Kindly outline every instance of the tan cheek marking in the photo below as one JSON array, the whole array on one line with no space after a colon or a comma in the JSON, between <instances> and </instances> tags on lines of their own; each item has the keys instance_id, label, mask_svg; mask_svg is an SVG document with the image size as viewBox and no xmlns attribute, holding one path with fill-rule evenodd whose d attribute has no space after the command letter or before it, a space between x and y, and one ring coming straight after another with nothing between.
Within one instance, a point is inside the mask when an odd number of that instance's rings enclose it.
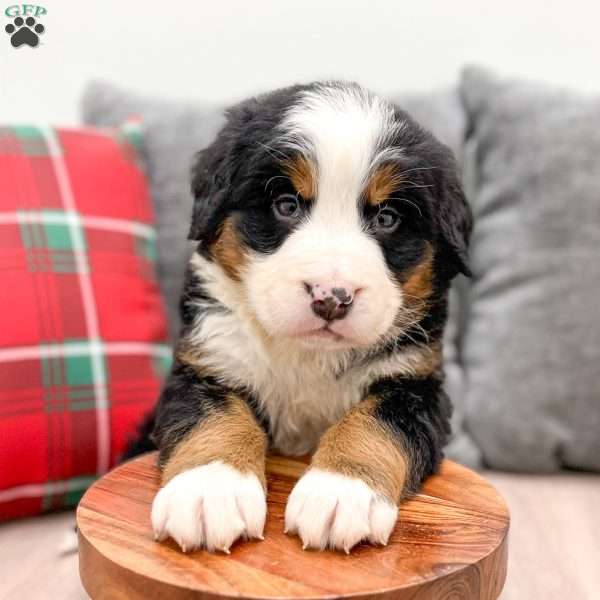
<instances>
[{"instance_id":1,"label":"tan cheek marking","mask_svg":"<svg viewBox=\"0 0 600 600\"><path fill-rule=\"evenodd\" d=\"M403 181L402 175L398 173L395 166L391 164L386 164L376 169L370 177L365 190L366 203L372 206L377 206L387 200Z\"/></svg>"},{"instance_id":2,"label":"tan cheek marking","mask_svg":"<svg viewBox=\"0 0 600 600\"><path fill-rule=\"evenodd\" d=\"M231 218L226 218L222 225L219 236L212 248L212 254L217 261L231 278L237 281L241 280L241 273L247 262L247 256L235 226Z\"/></svg>"},{"instance_id":3,"label":"tan cheek marking","mask_svg":"<svg viewBox=\"0 0 600 600\"><path fill-rule=\"evenodd\" d=\"M306 201L316 198L316 170L314 165L310 160L303 156L299 156L287 161L284 166L285 171L287 172L294 187Z\"/></svg>"},{"instance_id":4,"label":"tan cheek marking","mask_svg":"<svg viewBox=\"0 0 600 600\"><path fill-rule=\"evenodd\" d=\"M404 307L409 310L408 318L412 321L424 317L428 309L428 302L433 292L433 251L431 245L428 244L425 254L421 262L414 267L405 281L400 283L401 288L404 300Z\"/></svg>"},{"instance_id":5,"label":"tan cheek marking","mask_svg":"<svg viewBox=\"0 0 600 600\"><path fill-rule=\"evenodd\" d=\"M359 478L394 503L398 503L402 497L405 487L409 467L407 456L399 442L374 415L379 399L371 396L355 408L341 421L329 429L323 436L311 464L322 469L336 472L351 477Z\"/></svg>"},{"instance_id":6,"label":"tan cheek marking","mask_svg":"<svg viewBox=\"0 0 600 600\"><path fill-rule=\"evenodd\" d=\"M183 440L175 449L163 468L161 482L163 486L177 474L195 467L207 464L218 459L242 472L251 472L256 474L266 489L265 470L265 455L267 447L267 438L246 403L239 396L231 395L226 406L203 419Z\"/></svg>"}]
</instances>

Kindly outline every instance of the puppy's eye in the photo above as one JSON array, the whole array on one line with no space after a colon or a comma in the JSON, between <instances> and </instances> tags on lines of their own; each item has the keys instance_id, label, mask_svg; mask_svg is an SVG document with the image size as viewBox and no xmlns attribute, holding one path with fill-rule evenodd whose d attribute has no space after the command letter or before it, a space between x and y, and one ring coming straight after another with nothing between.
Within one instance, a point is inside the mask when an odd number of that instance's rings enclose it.
<instances>
[{"instance_id":1,"label":"puppy's eye","mask_svg":"<svg viewBox=\"0 0 600 600\"><path fill-rule=\"evenodd\" d=\"M390 233L397 229L401 222L401 216L393 209L388 207L380 210L373 220L373 226L377 232Z\"/></svg>"},{"instance_id":2,"label":"puppy's eye","mask_svg":"<svg viewBox=\"0 0 600 600\"><path fill-rule=\"evenodd\" d=\"M300 215L300 205L297 197L291 194L281 194L273 203L273 209L275 213L280 219L291 220L298 218Z\"/></svg>"}]
</instances>

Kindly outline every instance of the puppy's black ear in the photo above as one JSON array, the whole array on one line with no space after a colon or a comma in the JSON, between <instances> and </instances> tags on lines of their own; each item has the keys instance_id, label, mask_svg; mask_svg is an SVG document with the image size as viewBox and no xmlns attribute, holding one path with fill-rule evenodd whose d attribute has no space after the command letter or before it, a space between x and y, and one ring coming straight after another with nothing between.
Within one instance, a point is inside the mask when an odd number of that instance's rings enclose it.
<instances>
[{"instance_id":1,"label":"puppy's black ear","mask_svg":"<svg viewBox=\"0 0 600 600\"><path fill-rule=\"evenodd\" d=\"M210 232L216 229L215 224L224 205L226 190L230 180L230 175L228 165L229 148L224 139L217 139L213 144L196 154L191 174L191 188L194 199L192 218L188 239L192 240L209 242Z\"/></svg>"},{"instance_id":2,"label":"puppy's black ear","mask_svg":"<svg viewBox=\"0 0 600 600\"><path fill-rule=\"evenodd\" d=\"M460 272L469 277L471 273L468 262L468 249L472 226L472 213L461 185L456 167L452 163L445 171L439 188L437 218L442 241L449 253L451 277Z\"/></svg>"},{"instance_id":3,"label":"puppy's black ear","mask_svg":"<svg viewBox=\"0 0 600 600\"><path fill-rule=\"evenodd\" d=\"M196 154L191 173L191 188L194 199L194 203L191 226L188 238L209 245L217 234L219 225L230 208L232 185L238 171L245 160L244 152L248 150L248 128L255 115L257 103L256 99L250 99L230 108L225 111L226 122L213 143Z\"/></svg>"}]
</instances>

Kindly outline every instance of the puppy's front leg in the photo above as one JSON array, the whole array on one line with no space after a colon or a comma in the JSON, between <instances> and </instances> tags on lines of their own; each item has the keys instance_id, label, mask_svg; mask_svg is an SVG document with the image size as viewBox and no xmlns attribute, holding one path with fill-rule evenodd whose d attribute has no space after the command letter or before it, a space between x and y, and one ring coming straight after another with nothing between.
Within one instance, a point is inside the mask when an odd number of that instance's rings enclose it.
<instances>
[{"instance_id":1,"label":"puppy's front leg","mask_svg":"<svg viewBox=\"0 0 600 600\"><path fill-rule=\"evenodd\" d=\"M324 434L310 468L296 485L288 501L285 518L286 531L299 534L305 548L333 548L348 551L362 539L377 544L386 544L396 522L398 502L409 492L416 490L424 478L435 471L442 457L442 448L449 430L449 403L438 381L432 378L423 380L393 379L383 380L372 386L367 398Z\"/></svg>"},{"instance_id":2,"label":"puppy's front leg","mask_svg":"<svg viewBox=\"0 0 600 600\"><path fill-rule=\"evenodd\" d=\"M261 538L266 517L265 478L265 457L267 438L245 400L240 396L223 388L217 381L209 377L201 378L192 366L177 364L174 369L159 402L154 435L160 450L159 460L162 486L154 501L152 509L152 522L156 538L161 540L171 536L185 551L200 547L228 552L232 543L240 537Z\"/></svg>"}]
</instances>

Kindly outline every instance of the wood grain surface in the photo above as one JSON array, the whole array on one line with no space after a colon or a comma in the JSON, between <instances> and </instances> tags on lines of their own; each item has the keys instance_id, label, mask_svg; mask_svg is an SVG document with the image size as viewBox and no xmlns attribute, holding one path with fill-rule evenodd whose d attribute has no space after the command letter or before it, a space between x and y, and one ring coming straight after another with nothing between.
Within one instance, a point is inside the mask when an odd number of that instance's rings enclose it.
<instances>
[{"instance_id":1,"label":"wood grain surface","mask_svg":"<svg viewBox=\"0 0 600 600\"><path fill-rule=\"evenodd\" d=\"M128 600L246 598L330 598L424 600L497 600L506 577L508 513L505 503L493 487L477 474L450 461L445 461L439 474L428 479L421 493L401 504L399 520L387 547L358 546L350 553L302 551L299 539L282 533L285 503L292 487L307 465L302 460L274 457L268 460L268 515L264 541L235 543L229 556L201 551L183 554L173 541L154 542L150 521L151 504L159 485L154 454L149 454L121 466L98 481L85 495L78 508L80 574L84 585L93 600L124 599Z\"/></svg>"}]
</instances>

